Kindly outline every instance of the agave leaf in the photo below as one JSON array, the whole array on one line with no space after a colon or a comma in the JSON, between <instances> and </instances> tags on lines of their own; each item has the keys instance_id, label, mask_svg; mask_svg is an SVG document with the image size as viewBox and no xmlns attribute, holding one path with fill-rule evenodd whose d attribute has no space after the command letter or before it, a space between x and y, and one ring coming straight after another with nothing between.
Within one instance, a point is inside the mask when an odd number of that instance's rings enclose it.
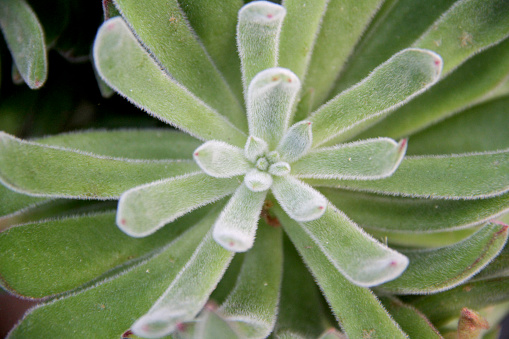
<instances>
[{"instance_id":1,"label":"agave leaf","mask_svg":"<svg viewBox=\"0 0 509 339\"><path fill-rule=\"evenodd\" d=\"M166 224L191 211L202 206L213 202L233 192L239 185L237 179L222 179L214 178L200 172L196 172L187 175L166 179L135 187L123 193L119 200L116 224L127 234L134 237L143 237L153 233Z\"/></svg>"},{"instance_id":2,"label":"agave leaf","mask_svg":"<svg viewBox=\"0 0 509 339\"><path fill-rule=\"evenodd\" d=\"M437 232L468 228L492 219L509 210L509 193L492 198L469 200L445 200L399 197L329 188L321 188L320 192L339 209L343 211L358 224L371 230L408 233Z\"/></svg>"},{"instance_id":3,"label":"agave leaf","mask_svg":"<svg viewBox=\"0 0 509 339\"><path fill-rule=\"evenodd\" d=\"M159 337L167 335L176 330L178 323L191 320L196 316L203 307L225 271L233 256L233 252L227 251L214 241L210 230L198 246L189 260L172 282L165 292L150 309L147 313L137 320L132 327L133 333L143 337Z\"/></svg>"},{"instance_id":4,"label":"agave leaf","mask_svg":"<svg viewBox=\"0 0 509 339\"><path fill-rule=\"evenodd\" d=\"M419 48L431 49L441 55L444 61L443 75L447 74L467 59L482 50L498 42L508 36L509 32L509 3L504 0L459 0L446 12L415 42L413 46ZM469 21L464 19L469 17Z\"/></svg>"},{"instance_id":5,"label":"agave leaf","mask_svg":"<svg viewBox=\"0 0 509 339\"><path fill-rule=\"evenodd\" d=\"M143 44L152 56L175 81L212 107L223 114L237 127L245 132L247 126L242 107L225 80L213 63L204 46L190 26L187 18L181 8L181 4L176 0L160 0L152 2L148 7L146 3L134 0L115 0L120 11L137 37ZM219 10L225 5L219 5L215 2L209 2L208 6ZM170 98L164 97L167 101ZM129 98L130 93L126 93Z\"/></svg>"},{"instance_id":6,"label":"agave leaf","mask_svg":"<svg viewBox=\"0 0 509 339\"><path fill-rule=\"evenodd\" d=\"M218 178L229 178L244 174L250 169L251 165L244 156L244 153L242 149L228 144L224 142L212 140L203 144L194 151L193 156L195 161L206 174Z\"/></svg>"},{"instance_id":7,"label":"agave leaf","mask_svg":"<svg viewBox=\"0 0 509 339\"><path fill-rule=\"evenodd\" d=\"M102 199L115 199L123 192L130 188L149 182L163 178L192 172L197 170L196 163L185 160L135 160L114 158L94 155L55 146L47 146L28 141L21 140L2 132L0 132L0 163L2 167L0 179L5 185L17 191L35 196Z\"/></svg>"},{"instance_id":8,"label":"agave leaf","mask_svg":"<svg viewBox=\"0 0 509 339\"><path fill-rule=\"evenodd\" d=\"M78 331L82 338L95 338L99 332L105 338L119 338L131 325L133 320L143 315L167 288L170 281L174 280L192 256L195 249L203 238L219 213L217 209L210 213L200 222L161 250L138 265L122 272L116 276L102 282L95 286L33 308L25 315L24 319L9 335L9 339L24 338L74 338ZM118 291L122 291L122 297L118 297ZM48 319L51 319L51 326L48 326Z\"/></svg>"},{"instance_id":9,"label":"agave leaf","mask_svg":"<svg viewBox=\"0 0 509 339\"><path fill-rule=\"evenodd\" d=\"M221 306L220 311L231 324L241 338L265 338L272 332L276 319L278 308L283 259L281 229L271 227L262 221L258 230L257 239L252 249L246 253L244 261L234 289Z\"/></svg>"},{"instance_id":10,"label":"agave leaf","mask_svg":"<svg viewBox=\"0 0 509 339\"><path fill-rule=\"evenodd\" d=\"M233 329L229 322L224 319L223 315L206 306L206 307L201 316L197 319L196 324L196 328L194 329L193 338L200 339L215 339L219 338L226 339L234 339L241 338L237 334Z\"/></svg>"},{"instance_id":11,"label":"agave leaf","mask_svg":"<svg viewBox=\"0 0 509 339\"><path fill-rule=\"evenodd\" d=\"M406 157L401 163L398 169L391 177L374 181L363 181L324 179L307 179L306 182L313 185L333 187L393 195L417 197L428 197L446 199L475 199L492 197L503 194L509 190L509 150L491 152L441 156Z\"/></svg>"},{"instance_id":12,"label":"agave leaf","mask_svg":"<svg viewBox=\"0 0 509 339\"><path fill-rule=\"evenodd\" d=\"M442 66L441 57L430 51L418 49L406 49L396 54L384 63L376 68L370 75L353 87L332 99L313 113L309 120L313 123L313 140L314 148L323 144L334 144L347 139L367 128L375 120L386 115L391 111L407 102L414 97L424 91L438 80Z\"/></svg>"},{"instance_id":13,"label":"agave leaf","mask_svg":"<svg viewBox=\"0 0 509 339\"><path fill-rule=\"evenodd\" d=\"M399 165L405 153L407 142L405 139L398 143L391 139L387 138L381 138L366 140L324 148L315 149L305 155L297 162L292 165L292 175L302 178L317 178L363 180L372 180L384 178L392 175Z\"/></svg>"},{"instance_id":14,"label":"agave leaf","mask_svg":"<svg viewBox=\"0 0 509 339\"><path fill-rule=\"evenodd\" d=\"M34 141L40 144L69 148L104 156L137 159L192 159L193 151L202 144L202 142L182 132L166 129L128 129L124 130L92 130L81 132L67 133L36 139Z\"/></svg>"},{"instance_id":15,"label":"agave leaf","mask_svg":"<svg viewBox=\"0 0 509 339\"><path fill-rule=\"evenodd\" d=\"M118 16L105 22L99 30L94 45L94 59L97 70L106 83L132 102L152 115L187 132L192 135L204 140L217 139L239 146L243 146L246 138L243 132L235 127L224 117L162 71L157 63L141 45L123 20ZM216 86L202 86L214 88Z\"/></svg>"},{"instance_id":16,"label":"agave leaf","mask_svg":"<svg viewBox=\"0 0 509 339\"><path fill-rule=\"evenodd\" d=\"M398 138L412 134L440 121L476 103L484 101L491 97L501 84L509 75L509 38L473 57L439 82L423 95L416 98L406 105L398 109L386 119L358 137L362 138L383 135ZM509 14L509 7L506 14Z\"/></svg>"},{"instance_id":17,"label":"agave leaf","mask_svg":"<svg viewBox=\"0 0 509 339\"><path fill-rule=\"evenodd\" d=\"M238 51L241 61L241 65L243 84L243 88L247 89L255 75L265 69L276 67L277 63L279 47L279 37L282 23L286 13L285 7L266 1L257 1L246 5L239 11L237 29L237 41Z\"/></svg>"},{"instance_id":18,"label":"agave leaf","mask_svg":"<svg viewBox=\"0 0 509 339\"><path fill-rule=\"evenodd\" d=\"M409 266L398 279L387 283L381 286L382 290L397 294L426 294L435 293L450 289L466 281L476 274L498 255L504 246L507 240L509 226L505 226L493 223L489 223L465 240L451 246L425 250L401 250L410 260Z\"/></svg>"},{"instance_id":19,"label":"agave leaf","mask_svg":"<svg viewBox=\"0 0 509 339\"><path fill-rule=\"evenodd\" d=\"M0 27L17 68L23 79L31 89L36 89L41 87L47 79L47 54L43 29L36 15L28 4L23 0L4 0L0 9Z\"/></svg>"},{"instance_id":20,"label":"agave leaf","mask_svg":"<svg viewBox=\"0 0 509 339\"><path fill-rule=\"evenodd\" d=\"M353 284L344 277L329 260L327 257L300 225L286 215L279 207L275 206L274 211L277 217L284 227L287 233L321 288L332 310L339 322L341 327L350 338L361 338L367 335L382 335L392 338L406 338L406 336L381 305L375 296L369 289ZM366 308L370 310L369 314L365 313Z\"/></svg>"},{"instance_id":21,"label":"agave leaf","mask_svg":"<svg viewBox=\"0 0 509 339\"><path fill-rule=\"evenodd\" d=\"M281 156L282 160L288 163L292 163L300 158L307 153L312 144L312 123L308 121L301 121L301 122L294 124L283 137L277 149Z\"/></svg>"},{"instance_id":22,"label":"agave leaf","mask_svg":"<svg viewBox=\"0 0 509 339\"><path fill-rule=\"evenodd\" d=\"M115 224L115 213L111 212L53 220L22 225L0 233L0 270L2 286L7 289L25 297L39 298L60 293L74 289L104 274L118 266L122 266L122 270L137 263L176 238L190 225L196 224L210 209L202 209L177 221L154 236L139 240L130 237L121 232Z\"/></svg>"}]
</instances>

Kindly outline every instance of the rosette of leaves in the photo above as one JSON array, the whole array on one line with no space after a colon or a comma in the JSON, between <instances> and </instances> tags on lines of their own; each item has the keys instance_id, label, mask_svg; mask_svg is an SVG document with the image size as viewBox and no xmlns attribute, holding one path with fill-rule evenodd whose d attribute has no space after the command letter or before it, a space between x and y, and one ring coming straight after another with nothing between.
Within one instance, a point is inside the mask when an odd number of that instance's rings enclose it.
<instances>
[{"instance_id":1,"label":"rosette of leaves","mask_svg":"<svg viewBox=\"0 0 509 339\"><path fill-rule=\"evenodd\" d=\"M259 338L271 335L280 338L336 338L475 337L507 312L509 297L506 254L509 171L508 145L509 3L503 0L415 1L285 1L283 6L267 2L164 0L149 1L116 0L120 15L105 22L97 34L93 53L98 72L111 87L151 115L181 130L126 130L71 133L27 141L2 133L0 147L0 171L4 233L0 233L0 271L4 288L25 297L47 299L29 312L10 334L11 338L64 337L135 337Z\"/></svg>"}]
</instances>

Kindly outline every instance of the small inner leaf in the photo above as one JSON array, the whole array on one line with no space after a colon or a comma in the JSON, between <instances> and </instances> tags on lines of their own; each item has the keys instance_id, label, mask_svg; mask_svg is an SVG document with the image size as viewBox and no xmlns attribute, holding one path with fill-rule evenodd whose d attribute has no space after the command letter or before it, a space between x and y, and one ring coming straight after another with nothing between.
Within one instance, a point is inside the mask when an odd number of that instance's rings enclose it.
<instances>
[{"instance_id":1,"label":"small inner leaf","mask_svg":"<svg viewBox=\"0 0 509 339\"><path fill-rule=\"evenodd\" d=\"M307 153L312 144L312 123L308 121L301 121L301 122L294 124L284 136L279 145L277 149L281 155L283 160L289 163L291 163L297 160L302 156Z\"/></svg>"},{"instance_id":2,"label":"small inner leaf","mask_svg":"<svg viewBox=\"0 0 509 339\"><path fill-rule=\"evenodd\" d=\"M273 164L270 166L269 171L270 174L278 176L282 176L286 175L290 173L291 169L290 165L286 162L281 161Z\"/></svg>"},{"instance_id":3,"label":"small inner leaf","mask_svg":"<svg viewBox=\"0 0 509 339\"><path fill-rule=\"evenodd\" d=\"M249 137L246 143L244 150L245 157L250 161L254 163L255 163L257 159L268 151L268 147L267 143L263 140L254 136L249 136Z\"/></svg>"},{"instance_id":4,"label":"small inner leaf","mask_svg":"<svg viewBox=\"0 0 509 339\"><path fill-rule=\"evenodd\" d=\"M244 180L245 185L253 192L260 192L268 190L271 186L273 181L271 175L266 172L257 169L253 169L245 175Z\"/></svg>"},{"instance_id":5,"label":"small inner leaf","mask_svg":"<svg viewBox=\"0 0 509 339\"><path fill-rule=\"evenodd\" d=\"M250 165L244 156L244 152L240 148L232 146L224 142L212 140L205 143L196 149L193 155L194 159L203 171L209 175L218 178L229 178L244 174L249 170Z\"/></svg>"}]
</instances>

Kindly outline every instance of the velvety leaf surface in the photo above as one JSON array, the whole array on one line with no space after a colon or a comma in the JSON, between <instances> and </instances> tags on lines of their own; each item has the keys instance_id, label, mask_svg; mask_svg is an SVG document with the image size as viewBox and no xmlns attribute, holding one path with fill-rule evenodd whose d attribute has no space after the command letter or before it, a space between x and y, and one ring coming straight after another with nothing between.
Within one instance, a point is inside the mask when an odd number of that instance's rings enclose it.
<instances>
[{"instance_id":1,"label":"velvety leaf surface","mask_svg":"<svg viewBox=\"0 0 509 339\"><path fill-rule=\"evenodd\" d=\"M210 176L218 178L229 178L244 174L251 168L252 164L249 163L244 156L244 153L242 149L220 141L211 140L203 144L194 151L193 156L195 162L199 165L202 170Z\"/></svg>"},{"instance_id":2,"label":"velvety leaf surface","mask_svg":"<svg viewBox=\"0 0 509 339\"><path fill-rule=\"evenodd\" d=\"M14 213L23 209L43 203L49 200L48 199L29 196L13 191L5 186L0 184L0 215L5 216Z\"/></svg>"},{"instance_id":3,"label":"velvety leaf surface","mask_svg":"<svg viewBox=\"0 0 509 339\"><path fill-rule=\"evenodd\" d=\"M194 338L209 339L215 339L219 338L226 339L235 339L240 338L230 325L224 318L221 314L216 312L213 310L209 310L206 305L205 311L203 311L201 316L197 319L196 326L193 334Z\"/></svg>"},{"instance_id":4,"label":"velvety leaf surface","mask_svg":"<svg viewBox=\"0 0 509 339\"><path fill-rule=\"evenodd\" d=\"M374 181L363 181L320 179L307 179L306 182L313 185L335 187L354 190L367 191L392 195L454 199L477 199L501 195L509 190L509 150L483 153L441 156L406 157L401 163L398 169L391 177Z\"/></svg>"},{"instance_id":5,"label":"velvety leaf surface","mask_svg":"<svg viewBox=\"0 0 509 339\"><path fill-rule=\"evenodd\" d=\"M124 21L118 16L105 22L99 30L94 45L94 56L95 64L99 73L110 86L141 108L158 118L183 130L201 139L207 140L211 139L222 140L238 146L244 146L246 138L243 132L235 127L223 116L195 96L172 78L162 71L157 63L139 43Z\"/></svg>"},{"instance_id":6,"label":"velvety leaf surface","mask_svg":"<svg viewBox=\"0 0 509 339\"><path fill-rule=\"evenodd\" d=\"M153 57L173 79L206 103L228 117L233 124L245 131L246 125L245 115L239 102L218 70L204 48L205 47L191 28L178 0L159 0L151 2L149 7L145 2L134 0L115 0L116 4L138 38L148 50ZM213 1L208 1L207 7L212 8L212 12L221 10L226 5ZM143 78L134 77L139 80ZM126 93L128 97L130 93Z\"/></svg>"},{"instance_id":7,"label":"velvety leaf surface","mask_svg":"<svg viewBox=\"0 0 509 339\"><path fill-rule=\"evenodd\" d=\"M312 123L307 121L301 121L301 122L294 124L283 137L280 142L278 146L277 150L280 154L282 160L288 163L292 163L300 158L307 153L312 145Z\"/></svg>"},{"instance_id":8,"label":"velvety leaf surface","mask_svg":"<svg viewBox=\"0 0 509 339\"><path fill-rule=\"evenodd\" d=\"M159 179L196 171L197 167L195 163L187 160L152 160L132 160L104 157L53 146L47 146L18 139L2 132L0 138L0 163L2 167L0 178L3 183L21 192L33 195L45 196L102 199L114 199L128 189L149 182Z\"/></svg>"},{"instance_id":9,"label":"velvety leaf surface","mask_svg":"<svg viewBox=\"0 0 509 339\"><path fill-rule=\"evenodd\" d=\"M339 323L348 336L352 338L361 338L367 335L381 335L393 338L406 338L406 336L381 305L375 296L369 289L352 284L339 272L300 225L286 215L281 209L276 207L274 211L284 227L286 232L294 244L318 283ZM370 310L369 314L365 313L366 308Z\"/></svg>"},{"instance_id":10,"label":"velvety leaf surface","mask_svg":"<svg viewBox=\"0 0 509 339\"><path fill-rule=\"evenodd\" d=\"M0 26L14 61L23 79L31 89L36 89L42 86L46 80L47 76L47 54L43 29L36 15L29 5L23 0L4 0L0 9Z\"/></svg>"},{"instance_id":11,"label":"velvety leaf surface","mask_svg":"<svg viewBox=\"0 0 509 339\"><path fill-rule=\"evenodd\" d=\"M425 250L399 250L409 258L410 264L400 277L381 286L381 289L397 294L431 294L450 289L466 281L478 272L498 255L507 241L507 226L489 223L464 241L447 247Z\"/></svg>"}]
</instances>

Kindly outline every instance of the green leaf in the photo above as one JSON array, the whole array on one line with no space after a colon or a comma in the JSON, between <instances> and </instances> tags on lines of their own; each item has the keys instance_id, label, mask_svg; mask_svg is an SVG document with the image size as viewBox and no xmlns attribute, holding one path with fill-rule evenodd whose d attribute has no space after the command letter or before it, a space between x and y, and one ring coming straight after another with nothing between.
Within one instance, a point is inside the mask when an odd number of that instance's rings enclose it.
<instances>
[{"instance_id":1,"label":"green leaf","mask_svg":"<svg viewBox=\"0 0 509 339\"><path fill-rule=\"evenodd\" d=\"M477 273L496 257L504 246L507 240L509 226L498 225L493 223L489 223L467 239L451 246L434 249L418 250L400 250L410 259L410 264L400 277L381 286L382 290L397 294L428 294L435 293L450 289L468 280Z\"/></svg>"},{"instance_id":2,"label":"green leaf","mask_svg":"<svg viewBox=\"0 0 509 339\"><path fill-rule=\"evenodd\" d=\"M281 155L281 159L286 162L292 163L300 158L307 153L312 144L312 123L308 121L301 121L301 122L294 124L283 137L277 149L277 150Z\"/></svg>"},{"instance_id":3,"label":"green leaf","mask_svg":"<svg viewBox=\"0 0 509 339\"><path fill-rule=\"evenodd\" d=\"M124 22L119 16L105 22L99 30L94 45L94 60L98 72L107 84L139 107L158 118L181 129L198 138L205 140L215 139L224 141L239 146L243 146L246 139L244 133L236 128L223 116L206 104L161 70L159 65L140 44Z\"/></svg>"},{"instance_id":4,"label":"green leaf","mask_svg":"<svg viewBox=\"0 0 509 339\"><path fill-rule=\"evenodd\" d=\"M237 29L237 43L238 51L241 61L243 84L243 88L247 89L255 75L266 69L276 67L277 63L279 46L279 37L282 23L286 13L285 7L266 1L257 1L246 5L239 11Z\"/></svg>"},{"instance_id":5,"label":"green leaf","mask_svg":"<svg viewBox=\"0 0 509 339\"><path fill-rule=\"evenodd\" d=\"M272 176L268 173L264 171L261 171L257 169L253 169L247 173L244 178L244 183L247 187L247 188L253 192L263 192L268 190L271 186L273 182ZM271 167L272 168L273 164Z\"/></svg>"},{"instance_id":6,"label":"green leaf","mask_svg":"<svg viewBox=\"0 0 509 339\"><path fill-rule=\"evenodd\" d=\"M137 320L132 327L134 333L143 337L159 337L167 335L176 330L178 323L191 320L195 317L203 307L225 271L233 256L233 252L229 252L216 243L212 237L212 231L209 231L194 252L190 259L174 279L168 288L147 313Z\"/></svg>"},{"instance_id":7,"label":"green leaf","mask_svg":"<svg viewBox=\"0 0 509 339\"><path fill-rule=\"evenodd\" d=\"M133 237L143 237L153 233L166 224L191 211L202 206L213 202L233 192L238 186L238 179L217 179L200 172L153 182L145 185L135 187L123 193L119 201L116 221L121 230Z\"/></svg>"},{"instance_id":8,"label":"green leaf","mask_svg":"<svg viewBox=\"0 0 509 339\"><path fill-rule=\"evenodd\" d=\"M241 338L265 338L272 332L276 319L278 308L282 272L283 256L281 237L282 233L280 228L274 228L261 221L256 241L252 249L246 253L242 268L237 280L235 287L226 300L221 306L220 310L224 315L225 319L230 322Z\"/></svg>"},{"instance_id":9,"label":"green leaf","mask_svg":"<svg viewBox=\"0 0 509 339\"><path fill-rule=\"evenodd\" d=\"M232 328L230 324L225 320L223 315L206 306L201 316L197 319L196 323L196 327L193 334L195 339L215 339L219 338L226 339L235 339L240 338Z\"/></svg>"},{"instance_id":10,"label":"green leaf","mask_svg":"<svg viewBox=\"0 0 509 339\"><path fill-rule=\"evenodd\" d=\"M185 160L152 160L135 160L104 157L54 146L47 146L28 141L21 140L2 132L0 132L0 162L1 166L0 179L7 186L17 191L36 196L45 196L92 199L114 199L119 197L121 193L133 187L162 178L174 176L192 172L198 169L194 162Z\"/></svg>"},{"instance_id":11,"label":"green leaf","mask_svg":"<svg viewBox=\"0 0 509 339\"><path fill-rule=\"evenodd\" d=\"M345 140L360 132L379 119L424 91L438 80L442 65L441 57L430 51L418 49L406 49L396 54L384 63L376 68L370 75L353 87L337 96L318 109L309 119L313 124L313 143L315 147L319 146L325 143L332 144Z\"/></svg>"},{"instance_id":12,"label":"green leaf","mask_svg":"<svg viewBox=\"0 0 509 339\"><path fill-rule=\"evenodd\" d=\"M251 165L244 156L244 153L242 149L228 144L224 142L212 140L203 144L194 151L193 156L195 161L206 174L216 178L229 178L244 174L250 169Z\"/></svg>"},{"instance_id":13,"label":"green leaf","mask_svg":"<svg viewBox=\"0 0 509 339\"><path fill-rule=\"evenodd\" d=\"M436 232L468 228L480 223L488 221L509 210L509 194L505 194L491 198L471 200L446 200L400 197L374 194L365 192L358 192L329 188L321 188L320 192L339 209L343 211L358 224L371 230L399 232L403 235L409 233Z\"/></svg>"},{"instance_id":14,"label":"green leaf","mask_svg":"<svg viewBox=\"0 0 509 339\"><path fill-rule=\"evenodd\" d=\"M141 41L151 56L176 83L185 88L216 110L225 115L238 128L245 131L247 126L244 111L242 107L225 80L214 64L205 47L191 27L184 13L178 0L160 0L151 2L149 7L146 3L135 0L115 0L116 4L137 38ZM209 4L209 7L221 7L215 2ZM164 99L171 100L167 97L162 97L158 100ZM143 78L133 77L138 80ZM126 93L128 97L130 93Z\"/></svg>"},{"instance_id":15,"label":"green leaf","mask_svg":"<svg viewBox=\"0 0 509 339\"><path fill-rule=\"evenodd\" d=\"M335 180L329 179L307 179L306 182L313 185L333 187L393 195L420 197L427 197L447 199L475 199L491 197L503 194L509 190L509 151L498 151L481 153L444 156L407 157L402 161L398 169L391 177L374 181Z\"/></svg>"},{"instance_id":16,"label":"green leaf","mask_svg":"<svg viewBox=\"0 0 509 339\"><path fill-rule=\"evenodd\" d=\"M104 156L137 159L192 159L192 155L195 149L200 146L202 142L184 133L168 129L127 129L123 130L91 130L82 132L66 133L32 140L40 144L69 148Z\"/></svg>"},{"instance_id":17,"label":"green leaf","mask_svg":"<svg viewBox=\"0 0 509 339\"><path fill-rule=\"evenodd\" d=\"M237 189L222 212L214 225L213 236L216 241L227 250L238 252L244 252L250 249L253 245L259 217L261 209L265 199L267 192L254 192L248 188L245 184L241 184Z\"/></svg>"},{"instance_id":18,"label":"green leaf","mask_svg":"<svg viewBox=\"0 0 509 339\"><path fill-rule=\"evenodd\" d=\"M269 173L272 175L279 176L284 176L288 174L289 174L291 169L289 164L285 162L281 161L270 165L269 169Z\"/></svg>"},{"instance_id":19,"label":"green leaf","mask_svg":"<svg viewBox=\"0 0 509 339\"><path fill-rule=\"evenodd\" d=\"M381 138L366 140L324 148L315 149L305 155L297 162L292 165L292 175L302 178L335 179L366 180L372 180L379 179L391 176L396 170L405 155L407 140L405 139L398 143L391 139L387 138Z\"/></svg>"},{"instance_id":20,"label":"green leaf","mask_svg":"<svg viewBox=\"0 0 509 339\"><path fill-rule=\"evenodd\" d=\"M383 336L391 338L406 338L406 336L382 306L375 296L369 289L355 285L348 281L335 267L299 224L288 217L279 207L275 207L274 211L311 272L321 288L332 310L346 334L351 338L361 338L368 335L375 336ZM371 310L367 314L366 309Z\"/></svg>"},{"instance_id":21,"label":"green leaf","mask_svg":"<svg viewBox=\"0 0 509 339\"><path fill-rule=\"evenodd\" d=\"M496 258L491 262L481 271L477 275L473 277L471 281L477 281L497 278L502 277L509 277L509 246L505 246Z\"/></svg>"},{"instance_id":22,"label":"green leaf","mask_svg":"<svg viewBox=\"0 0 509 339\"><path fill-rule=\"evenodd\" d=\"M12 214L44 203L48 201L48 199L41 198L29 196L11 190L3 185L0 184L0 216L7 216Z\"/></svg>"},{"instance_id":23,"label":"green leaf","mask_svg":"<svg viewBox=\"0 0 509 339\"><path fill-rule=\"evenodd\" d=\"M322 334L319 338L320 339L347 339L346 335L339 331L334 328L331 328Z\"/></svg>"},{"instance_id":24,"label":"green leaf","mask_svg":"<svg viewBox=\"0 0 509 339\"><path fill-rule=\"evenodd\" d=\"M36 89L41 87L46 81L48 69L47 62L47 54L43 29L36 15L28 4L23 0L4 0L0 9L0 27L17 68L24 80L31 89Z\"/></svg>"},{"instance_id":25,"label":"green leaf","mask_svg":"<svg viewBox=\"0 0 509 339\"><path fill-rule=\"evenodd\" d=\"M290 121L293 104L300 89L300 81L291 71L281 68L270 68L259 73L254 77L249 86L247 94L247 106L249 129L250 135L260 138L266 142L270 150L274 150L279 143L282 136L288 128Z\"/></svg>"},{"instance_id":26,"label":"green leaf","mask_svg":"<svg viewBox=\"0 0 509 339\"><path fill-rule=\"evenodd\" d=\"M176 278L191 257L194 251L215 220L219 211L217 209L205 217L202 221L154 255L137 266L122 272L113 279L106 280L97 285L64 298L55 300L38 306L25 315L24 319L10 334L9 339L26 338L119 338L131 325L134 320L143 315L167 288L169 283Z\"/></svg>"},{"instance_id":27,"label":"green leaf","mask_svg":"<svg viewBox=\"0 0 509 339\"><path fill-rule=\"evenodd\" d=\"M255 163L259 157L263 156L264 154L268 152L268 147L267 143L263 140L259 138L253 136L249 136L245 146L244 149L244 154L247 159L252 162Z\"/></svg>"}]
</instances>

